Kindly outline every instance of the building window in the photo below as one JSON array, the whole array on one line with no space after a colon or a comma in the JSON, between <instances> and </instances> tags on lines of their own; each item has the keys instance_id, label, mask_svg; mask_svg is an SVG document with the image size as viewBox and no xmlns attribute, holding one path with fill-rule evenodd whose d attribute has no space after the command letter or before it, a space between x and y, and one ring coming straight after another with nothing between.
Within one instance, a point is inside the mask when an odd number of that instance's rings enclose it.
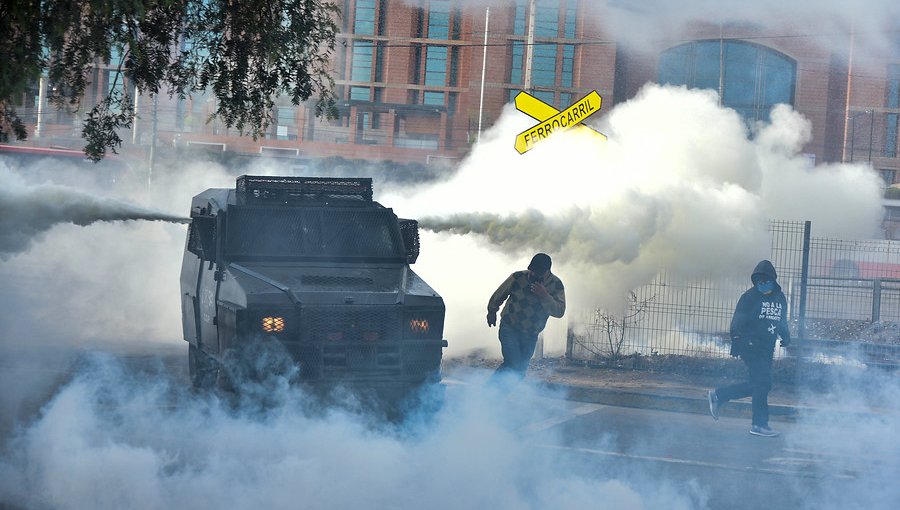
<instances>
[{"instance_id":1,"label":"building window","mask_svg":"<svg viewBox=\"0 0 900 510\"><path fill-rule=\"evenodd\" d=\"M351 80L357 82L370 82L372 79L372 68L373 46L371 42L362 42L358 41L354 43L353 50L351 74Z\"/></svg>"},{"instance_id":2,"label":"building window","mask_svg":"<svg viewBox=\"0 0 900 510\"><path fill-rule=\"evenodd\" d=\"M365 101L369 101L370 97L370 89L367 87L362 87L354 86L350 88L350 99L353 100Z\"/></svg>"},{"instance_id":3,"label":"building window","mask_svg":"<svg viewBox=\"0 0 900 510\"><path fill-rule=\"evenodd\" d=\"M523 80L523 69L524 51L525 45L521 42L512 42L511 57L512 60L511 65L510 78L509 82L513 84L522 84Z\"/></svg>"},{"instance_id":4,"label":"building window","mask_svg":"<svg viewBox=\"0 0 900 510\"><path fill-rule=\"evenodd\" d=\"M552 91L540 90L536 90L532 92L533 96L548 104L552 105L556 104L555 93Z\"/></svg>"},{"instance_id":5,"label":"building window","mask_svg":"<svg viewBox=\"0 0 900 510\"><path fill-rule=\"evenodd\" d=\"M577 6L577 0L567 0L564 27L564 37L568 39L574 39L575 37Z\"/></svg>"},{"instance_id":6,"label":"building window","mask_svg":"<svg viewBox=\"0 0 900 510\"><path fill-rule=\"evenodd\" d=\"M887 90L886 107L894 109L900 108L900 64L893 64L888 66L888 75Z\"/></svg>"},{"instance_id":7,"label":"building window","mask_svg":"<svg viewBox=\"0 0 900 510\"><path fill-rule=\"evenodd\" d=\"M107 95L121 97L124 92L124 75L119 73L117 70L108 70L106 73L107 88L106 86ZM114 113L121 113L121 106L116 103L111 103L111 111Z\"/></svg>"},{"instance_id":8,"label":"building window","mask_svg":"<svg viewBox=\"0 0 900 510\"><path fill-rule=\"evenodd\" d=\"M757 120L768 120L771 108L780 103L793 104L796 79L796 62L777 51L751 43L735 41L710 40L692 42L672 48L661 55L659 66L659 83L685 85L692 88L709 88L719 91L722 105L735 109L749 122Z\"/></svg>"},{"instance_id":9,"label":"building window","mask_svg":"<svg viewBox=\"0 0 900 510\"><path fill-rule=\"evenodd\" d=\"M428 24L428 38L435 39L449 39L450 11L450 4L449 0L431 0L429 5Z\"/></svg>"},{"instance_id":10,"label":"building window","mask_svg":"<svg viewBox=\"0 0 900 510\"><path fill-rule=\"evenodd\" d=\"M535 4L535 22L534 33L535 37L554 38L558 37L559 9L558 0L538 0Z\"/></svg>"},{"instance_id":11,"label":"building window","mask_svg":"<svg viewBox=\"0 0 900 510\"><path fill-rule=\"evenodd\" d=\"M894 113L885 114L885 138L882 156L893 158L897 156L898 119L898 114Z\"/></svg>"},{"instance_id":12,"label":"building window","mask_svg":"<svg viewBox=\"0 0 900 510\"><path fill-rule=\"evenodd\" d=\"M886 186L890 186L894 183L896 175L896 170L890 169L881 169L880 172L882 178Z\"/></svg>"},{"instance_id":13,"label":"building window","mask_svg":"<svg viewBox=\"0 0 900 510\"><path fill-rule=\"evenodd\" d=\"M423 95L423 103L427 105L435 105L444 106L444 92L425 91Z\"/></svg>"},{"instance_id":14,"label":"building window","mask_svg":"<svg viewBox=\"0 0 900 510\"><path fill-rule=\"evenodd\" d=\"M528 0L516 0L515 5L513 35L525 35L526 25L526 17L528 5Z\"/></svg>"},{"instance_id":15,"label":"building window","mask_svg":"<svg viewBox=\"0 0 900 510\"><path fill-rule=\"evenodd\" d=\"M425 81L425 85L434 86L446 86L447 64L447 47L439 46L428 46L426 52Z\"/></svg>"},{"instance_id":16,"label":"building window","mask_svg":"<svg viewBox=\"0 0 900 510\"><path fill-rule=\"evenodd\" d=\"M554 87L556 84L556 61L557 45L553 44L535 44L532 60L532 82L533 86L542 87Z\"/></svg>"},{"instance_id":17,"label":"building window","mask_svg":"<svg viewBox=\"0 0 900 510\"><path fill-rule=\"evenodd\" d=\"M560 104L558 105L560 109L564 109L570 107L573 101L571 93L560 93Z\"/></svg>"},{"instance_id":18,"label":"building window","mask_svg":"<svg viewBox=\"0 0 900 510\"><path fill-rule=\"evenodd\" d=\"M563 55L561 79L561 86L566 87L572 87L573 79L574 53L575 48L574 45L563 45Z\"/></svg>"},{"instance_id":19,"label":"building window","mask_svg":"<svg viewBox=\"0 0 900 510\"><path fill-rule=\"evenodd\" d=\"M277 122L275 130L276 138L279 140L296 140L295 126L296 124L295 109L292 107L277 107Z\"/></svg>"},{"instance_id":20,"label":"building window","mask_svg":"<svg viewBox=\"0 0 900 510\"><path fill-rule=\"evenodd\" d=\"M356 0L354 16L354 34L374 35L375 31L375 0Z\"/></svg>"}]
</instances>

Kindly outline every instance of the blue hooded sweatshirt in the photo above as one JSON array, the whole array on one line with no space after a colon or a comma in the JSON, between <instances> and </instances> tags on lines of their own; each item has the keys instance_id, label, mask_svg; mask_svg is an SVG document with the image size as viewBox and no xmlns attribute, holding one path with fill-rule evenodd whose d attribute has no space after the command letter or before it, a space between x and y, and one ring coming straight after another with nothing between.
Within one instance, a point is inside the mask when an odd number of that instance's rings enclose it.
<instances>
[{"instance_id":1,"label":"blue hooded sweatshirt","mask_svg":"<svg viewBox=\"0 0 900 510\"><path fill-rule=\"evenodd\" d=\"M776 340L780 336L783 346L790 344L790 334L787 318L787 308L786 299L777 280L777 274L771 261L763 260L758 263L751 276L752 287L743 293L736 306L730 328L730 334L732 341L731 356L743 356L749 354L755 354L772 356ZM774 283L772 292L764 294L757 289L756 283L761 280L768 280Z\"/></svg>"}]
</instances>

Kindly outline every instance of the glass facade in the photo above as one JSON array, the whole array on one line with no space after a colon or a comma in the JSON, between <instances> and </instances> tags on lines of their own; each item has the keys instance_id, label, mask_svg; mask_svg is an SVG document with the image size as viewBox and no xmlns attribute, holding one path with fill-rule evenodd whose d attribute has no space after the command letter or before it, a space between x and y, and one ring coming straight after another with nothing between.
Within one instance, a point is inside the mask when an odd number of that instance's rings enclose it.
<instances>
[{"instance_id":1,"label":"glass facade","mask_svg":"<svg viewBox=\"0 0 900 510\"><path fill-rule=\"evenodd\" d=\"M559 33L558 27L559 17L559 5L558 0L537 0L535 4L535 15L534 36L537 38L557 38Z\"/></svg>"},{"instance_id":2,"label":"glass facade","mask_svg":"<svg viewBox=\"0 0 900 510\"><path fill-rule=\"evenodd\" d=\"M888 66L888 74L887 91L886 104L887 108L895 109L900 108L900 64L893 64Z\"/></svg>"},{"instance_id":3,"label":"glass facade","mask_svg":"<svg viewBox=\"0 0 900 510\"><path fill-rule=\"evenodd\" d=\"M528 0L516 0L514 10L513 34L522 36L526 34Z\"/></svg>"},{"instance_id":4,"label":"glass facade","mask_svg":"<svg viewBox=\"0 0 900 510\"><path fill-rule=\"evenodd\" d=\"M429 5L428 26L428 38L449 40L450 32L450 2L447 0L431 0Z\"/></svg>"},{"instance_id":5,"label":"glass facade","mask_svg":"<svg viewBox=\"0 0 900 510\"><path fill-rule=\"evenodd\" d=\"M536 87L554 87L556 84L556 62L557 44L535 44L533 53L532 68L532 85Z\"/></svg>"},{"instance_id":6,"label":"glass facade","mask_svg":"<svg viewBox=\"0 0 900 510\"><path fill-rule=\"evenodd\" d=\"M563 12L560 0L536 0L535 5L534 35L535 41L532 52L530 88L535 89L555 89L559 87L574 87L573 77L575 54L575 45L569 44L559 45L546 39L558 39L561 35L566 38L575 38L577 0L570 0L565 3ZM516 40L511 42L509 83L515 85L524 85L524 80L526 45L525 41ZM514 33L521 36L527 35L527 20L529 0L517 0L515 4ZM555 91L544 90L544 96L555 95ZM560 34L560 25L562 21L564 34ZM564 18L560 19L562 13Z\"/></svg>"},{"instance_id":7,"label":"glass facade","mask_svg":"<svg viewBox=\"0 0 900 510\"><path fill-rule=\"evenodd\" d=\"M796 79L796 62L777 51L759 45L737 41L710 40L692 42L672 48L661 55L659 66L659 82L664 84L685 85L692 88L709 88L718 91L723 105L735 109L746 121L767 120L772 107L780 103L793 104Z\"/></svg>"},{"instance_id":8,"label":"glass facade","mask_svg":"<svg viewBox=\"0 0 900 510\"><path fill-rule=\"evenodd\" d=\"M375 12L376 0L356 0L354 16L354 24L353 31L355 34L368 35L375 35Z\"/></svg>"},{"instance_id":9,"label":"glass facade","mask_svg":"<svg viewBox=\"0 0 900 510\"><path fill-rule=\"evenodd\" d=\"M448 51L447 47L441 46L428 46L426 53L425 78L425 85L432 86L445 86L447 77L447 57Z\"/></svg>"},{"instance_id":10,"label":"glass facade","mask_svg":"<svg viewBox=\"0 0 900 510\"><path fill-rule=\"evenodd\" d=\"M423 95L423 103L429 105L438 105L440 106L444 104L444 99L445 95L444 92L425 91Z\"/></svg>"},{"instance_id":11,"label":"glass facade","mask_svg":"<svg viewBox=\"0 0 900 510\"><path fill-rule=\"evenodd\" d=\"M566 9L564 25L564 37L568 39L574 39L575 35L577 10L577 4L576 0L568 0L566 4Z\"/></svg>"},{"instance_id":12,"label":"glass facade","mask_svg":"<svg viewBox=\"0 0 900 510\"><path fill-rule=\"evenodd\" d=\"M511 50L511 60L510 83L515 84L523 84L523 65L525 49L525 44L521 42L513 42Z\"/></svg>"},{"instance_id":13,"label":"glass facade","mask_svg":"<svg viewBox=\"0 0 900 510\"><path fill-rule=\"evenodd\" d=\"M556 102L555 97L555 93L552 91L538 91L533 91L532 95L538 99L546 103L554 106Z\"/></svg>"},{"instance_id":14,"label":"glass facade","mask_svg":"<svg viewBox=\"0 0 900 510\"><path fill-rule=\"evenodd\" d=\"M566 87L572 87L573 80L574 52L575 48L574 45L563 45L563 55L561 79L561 86Z\"/></svg>"},{"instance_id":15,"label":"glass facade","mask_svg":"<svg viewBox=\"0 0 900 510\"><path fill-rule=\"evenodd\" d=\"M361 41L354 42L352 57L351 80L358 82L370 82L372 79L372 71L373 51L374 47L371 42Z\"/></svg>"}]
</instances>

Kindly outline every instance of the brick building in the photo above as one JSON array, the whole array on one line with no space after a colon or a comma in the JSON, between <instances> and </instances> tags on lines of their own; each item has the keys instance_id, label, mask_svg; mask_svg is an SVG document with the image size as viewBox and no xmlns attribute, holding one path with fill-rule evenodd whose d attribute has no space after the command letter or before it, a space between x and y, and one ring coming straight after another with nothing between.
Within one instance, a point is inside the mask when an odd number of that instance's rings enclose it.
<instances>
[{"instance_id":1,"label":"brick building","mask_svg":"<svg viewBox=\"0 0 900 510\"><path fill-rule=\"evenodd\" d=\"M163 96L155 106L147 98L138 98L139 119L129 140L135 148L147 147L155 137L157 146L193 147L229 153L297 158L339 156L344 158L426 164L463 158L481 130L489 128L517 92L526 88L547 103L563 107L594 89L604 98L604 110L630 98L648 81L717 89L724 105L734 108L749 121L767 118L771 105L786 101L811 121L813 139L803 150L816 162L869 161L889 185L897 181L900 164L897 151L900 104L900 42L877 56L854 48L854 38L849 32L830 35L826 45L795 19L783 26L765 27L748 23L690 23L675 37L661 39L638 51L615 39L591 0L510 0L476 8L455 0L339 0L343 13L334 65L340 118L332 122L313 117L310 106L295 107L285 100L276 107L275 122L263 140L240 137L217 121L205 122L214 105L212 96L173 101ZM19 109L31 123L31 144L79 146L78 118L45 107L46 94L21 97ZM127 87L106 67L98 65L87 102L112 87ZM150 126L156 116L156 137Z\"/></svg>"}]
</instances>

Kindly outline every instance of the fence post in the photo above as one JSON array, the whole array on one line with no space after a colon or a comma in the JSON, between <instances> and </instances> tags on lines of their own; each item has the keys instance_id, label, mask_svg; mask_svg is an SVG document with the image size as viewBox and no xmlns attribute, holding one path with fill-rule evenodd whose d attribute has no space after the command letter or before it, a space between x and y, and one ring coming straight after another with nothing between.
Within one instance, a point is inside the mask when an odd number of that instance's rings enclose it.
<instances>
[{"instance_id":1,"label":"fence post","mask_svg":"<svg viewBox=\"0 0 900 510\"><path fill-rule=\"evenodd\" d=\"M804 221L804 227L802 252L801 275L799 305L799 312L798 335L799 339L804 339L806 335L806 313L808 286L809 270L810 244L811 221Z\"/></svg>"},{"instance_id":2,"label":"fence post","mask_svg":"<svg viewBox=\"0 0 900 510\"><path fill-rule=\"evenodd\" d=\"M876 278L873 283L873 291L872 310L871 317L872 323L877 323L880 319L881 298L882 282L881 278Z\"/></svg>"}]
</instances>

